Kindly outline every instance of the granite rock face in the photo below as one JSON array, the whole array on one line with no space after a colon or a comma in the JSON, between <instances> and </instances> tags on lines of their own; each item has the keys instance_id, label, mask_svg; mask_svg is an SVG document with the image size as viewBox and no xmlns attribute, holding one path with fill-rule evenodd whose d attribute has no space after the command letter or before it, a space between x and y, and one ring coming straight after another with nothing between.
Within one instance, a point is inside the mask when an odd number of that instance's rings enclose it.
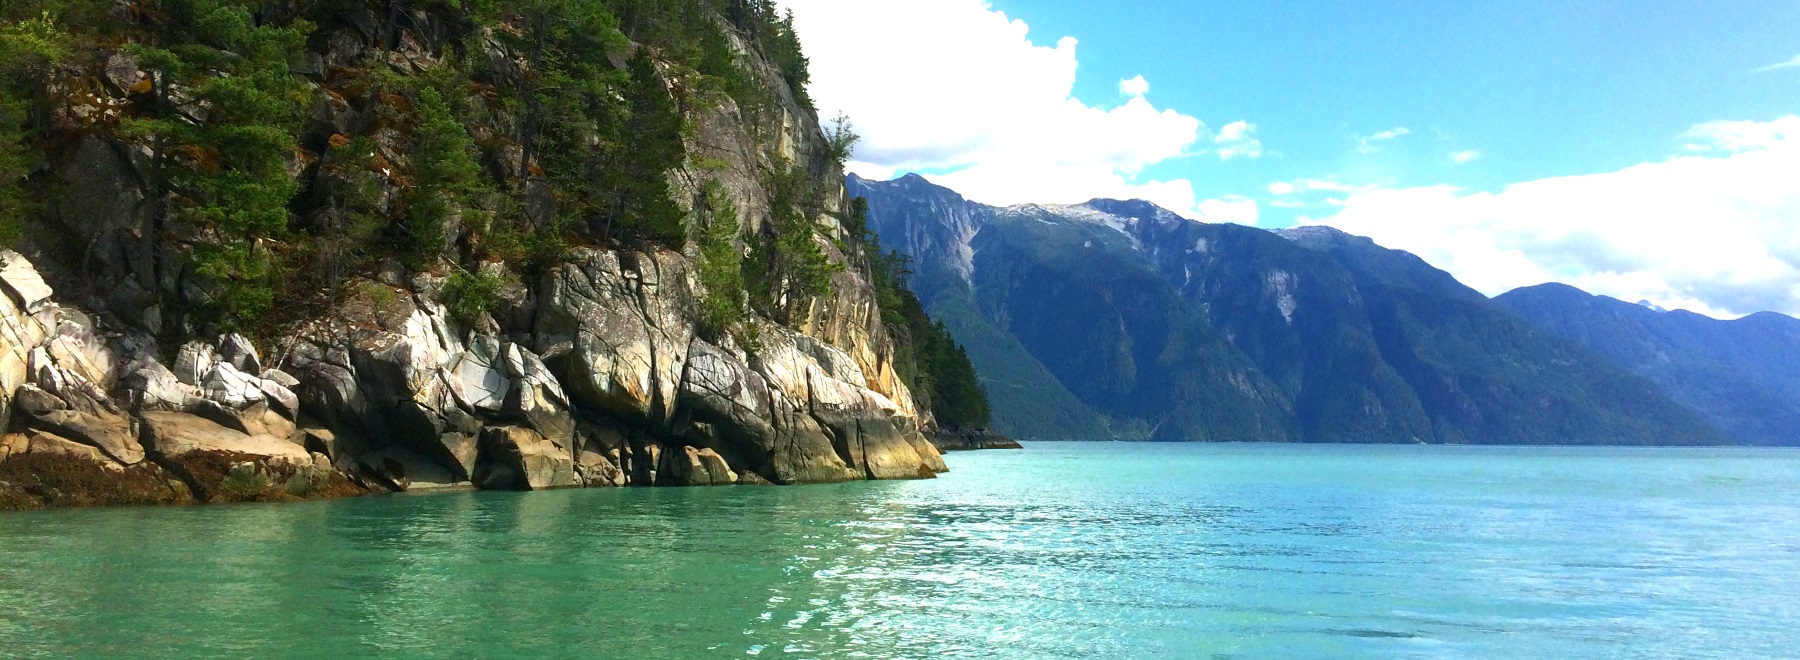
<instances>
[{"instance_id":1,"label":"granite rock face","mask_svg":"<svg viewBox=\"0 0 1800 660\"><path fill-rule=\"evenodd\" d=\"M330 320L302 327L266 353L241 334L182 344L167 364L153 339L59 305L24 257L9 253L0 286L0 403L15 422L0 458L49 454L90 462L112 472L143 465L180 478L199 501L234 499L242 487L256 499L273 492L337 493L465 487L516 490L582 487L790 484L929 477L946 469L939 452L920 431L929 425L890 372L863 368L888 350L879 334L841 331L864 321L829 318L833 309L858 309L854 304L825 305L815 328L831 328L843 346L762 320L757 354L706 341L695 333L694 304L704 293L680 253L581 249L528 292L538 303L533 325L507 333L485 315L466 327L450 318L429 276L400 286L361 281Z\"/></svg>"}]
</instances>

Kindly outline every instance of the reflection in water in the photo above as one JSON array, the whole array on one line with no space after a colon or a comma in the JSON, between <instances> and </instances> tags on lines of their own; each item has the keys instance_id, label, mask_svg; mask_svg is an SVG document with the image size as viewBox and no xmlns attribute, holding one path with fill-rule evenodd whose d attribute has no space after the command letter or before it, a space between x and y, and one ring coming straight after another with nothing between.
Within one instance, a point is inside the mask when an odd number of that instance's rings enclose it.
<instances>
[{"instance_id":1,"label":"reflection in water","mask_svg":"<svg viewBox=\"0 0 1800 660\"><path fill-rule=\"evenodd\" d=\"M1772 655L1787 652L1800 610L1785 594L1800 593L1800 541L1788 522L1800 517L1800 455L1790 452L1037 445L1028 450L953 456L954 473L935 481L804 487L477 493L385 497L290 505L45 512L0 516L0 655L279 655L691 657L961 657L1048 658L1336 656Z\"/></svg>"}]
</instances>

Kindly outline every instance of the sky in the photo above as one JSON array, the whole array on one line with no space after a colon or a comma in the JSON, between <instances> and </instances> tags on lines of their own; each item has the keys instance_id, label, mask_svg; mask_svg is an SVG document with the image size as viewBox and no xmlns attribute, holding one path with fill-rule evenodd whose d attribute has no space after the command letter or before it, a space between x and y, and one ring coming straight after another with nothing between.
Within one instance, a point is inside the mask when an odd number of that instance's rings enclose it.
<instances>
[{"instance_id":1,"label":"sky","mask_svg":"<svg viewBox=\"0 0 1800 660\"><path fill-rule=\"evenodd\" d=\"M1498 0L1480 3L1433 0L1285 1L1141 0L1109 3L1039 0L779 0L791 11L812 66L811 91L822 116L847 115L863 139L849 169L880 180L914 171L984 204L1075 203L1098 197L1147 199L1201 222L1234 222L1273 229L1308 224L1331 225L1416 254L1489 295L1554 280L1625 300L1729 318L1765 310L1800 315L1800 3L1793 0Z\"/></svg>"}]
</instances>

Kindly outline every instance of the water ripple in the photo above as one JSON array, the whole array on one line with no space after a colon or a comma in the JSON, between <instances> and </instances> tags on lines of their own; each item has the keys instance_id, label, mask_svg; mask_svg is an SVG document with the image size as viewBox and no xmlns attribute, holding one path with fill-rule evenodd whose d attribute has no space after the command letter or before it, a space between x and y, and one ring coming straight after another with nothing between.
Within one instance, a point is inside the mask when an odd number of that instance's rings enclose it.
<instances>
[{"instance_id":1,"label":"water ripple","mask_svg":"<svg viewBox=\"0 0 1800 660\"><path fill-rule=\"evenodd\" d=\"M276 506L48 512L0 517L0 656L239 656L252 655L506 656L891 658L1396 657L1758 657L1790 653L1800 621L1800 531L1800 453L1779 451L1513 450L1446 448L1147 446L1075 444L952 456L953 473L936 481L777 488L469 493Z\"/></svg>"}]
</instances>

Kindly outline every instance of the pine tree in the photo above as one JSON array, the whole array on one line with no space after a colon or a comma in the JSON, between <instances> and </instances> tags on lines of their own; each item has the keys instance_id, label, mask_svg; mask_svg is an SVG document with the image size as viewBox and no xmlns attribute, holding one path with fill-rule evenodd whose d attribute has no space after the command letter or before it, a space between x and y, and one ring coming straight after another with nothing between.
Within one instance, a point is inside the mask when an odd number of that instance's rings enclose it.
<instances>
[{"instance_id":1,"label":"pine tree","mask_svg":"<svg viewBox=\"0 0 1800 660\"><path fill-rule=\"evenodd\" d=\"M446 246L452 217L460 218L464 226L487 229L486 216L481 206L490 192L474 155L474 143L438 89L427 87L420 91L416 106L418 123L410 156L413 160L415 187L409 205L407 229L412 242L410 253L417 267L437 260Z\"/></svg>"},{"instance_id":2,"label":"pine tree","mask_svg":"<svg viewBox=\"0 0 1800 660\"><path fill-rule=\"evenodd\" d=\"M37 17L0 25L0 245L11 245L18 240L27 218L35 211L36 203L24 184L35 158L35 138L42 130L41 119L50 69L73 56L74 38L56 22L50 13L46 12Z\"/></svg>"},{"instance_id":3,"label":"pine tree","mask_svg":"<svg viewBox=\"0 0 1800 660\"><path fill-rule=\"evenodd\" d=\"M685 243L684 212L671 200L667 173L682 163L686 155L681 133L683 121L675 103L646 50L640 50L629 62L630 81L626 95L631 111L624 133L633 137L633 142L604 174L611 197L607 215L608 226L640 234L674 248Z\"/></svg>"},{"instance_id":4,"label":"pine tree","mask_svg":"<svg viewBox=\"0 0 1800 660\"><path fill-rule=\"evenodd\" d=\"M126 122L125 134L150 142L155 163L152 177L169 205L152 215L193 225L201 237L193 249L194 271L211 279L219 289L203 306L216 308L223 325L242 328L264 317L273 303L272 283L280 269L276 255L263 244L265 239L281 237L287 231L288 204L298 187L287 166L294 155L304 89L291 72L292 60L301 51L312 25L300 20L285 26L256 24L249 9L255 3L227 0L172 0L162 3L162 18L153 23L155 43L137 47L139 58L153 70L154 108L148 117Z\"/></svg>"}]
</instances>

